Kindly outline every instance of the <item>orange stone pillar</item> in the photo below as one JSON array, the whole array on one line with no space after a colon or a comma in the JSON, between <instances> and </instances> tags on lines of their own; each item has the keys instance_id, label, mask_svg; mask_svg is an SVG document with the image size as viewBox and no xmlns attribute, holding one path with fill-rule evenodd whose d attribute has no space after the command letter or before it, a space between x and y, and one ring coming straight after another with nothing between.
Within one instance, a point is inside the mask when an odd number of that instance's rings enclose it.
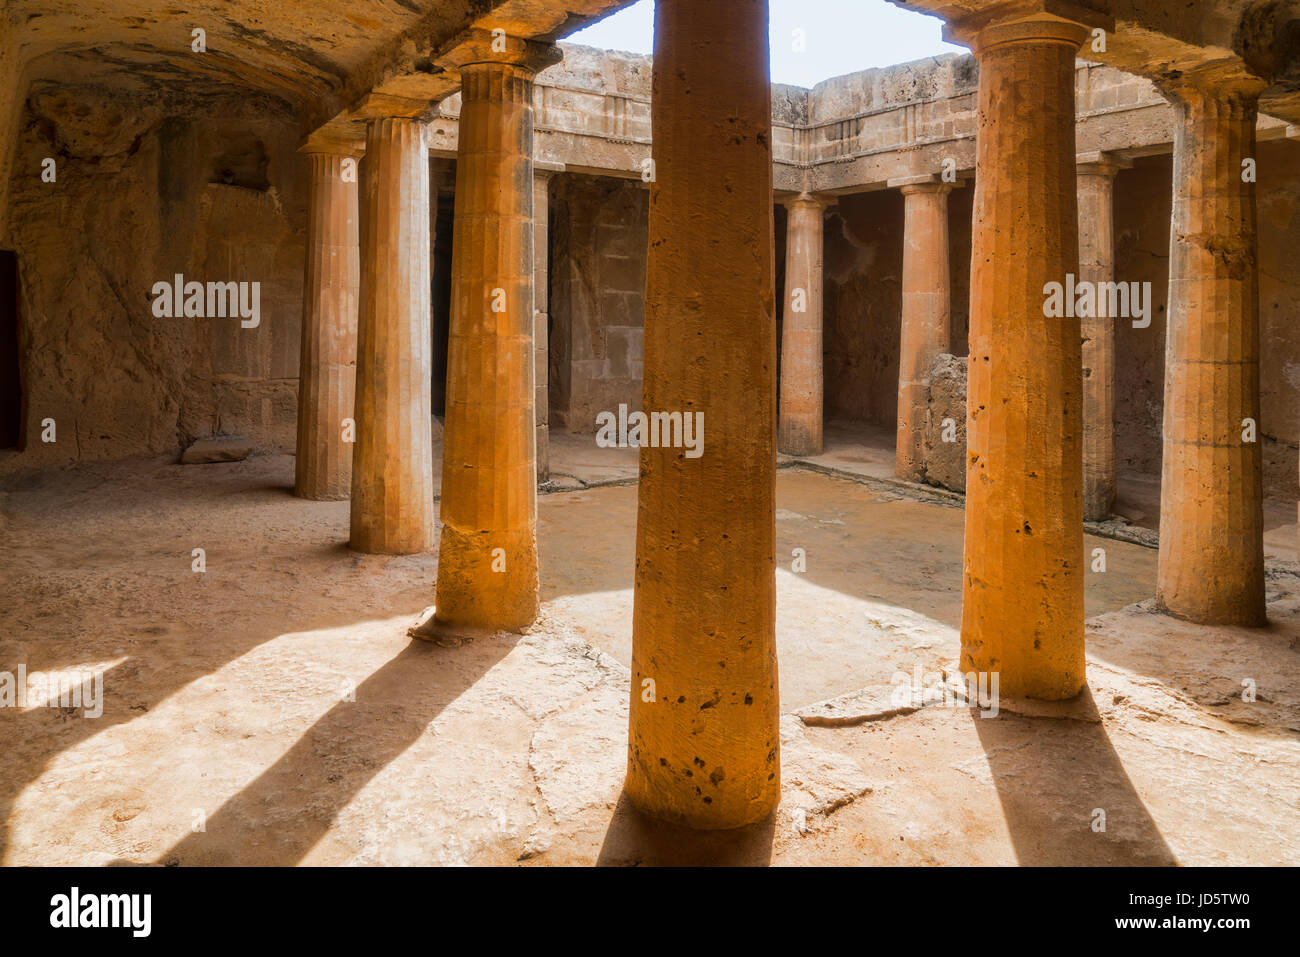
<instances>
[{"instance_id":1,"label":"orange stone pillar","mask_svg":"<svg viewBox=\"0 0 1300 957\"><path fill-rule=\"evenodd\" d=\"M1079 319L1045 317L1045 286L1079 270L1075 157L1075 55L1093 26L1110 22L1089 11L1051 2L1049 14L1035 3L1001 9L1000 18L953 31L971 45L979 63L977 154L972 253L967 430L967 465L961 670L998 673L1002 694L1064 700L1077 694L1085 681L1083 548L1081 487L1082 367ZM1066 8L1079 19L1063 19Z\"/></svg>"},{"instance_id":2,"label":"orange stone pillar","mask_svg":"<svg viewBox=\"0 0 1300 957\"><path fill-rule=\"evenodd\" d=\"M642 447L640 457L627 796L636 806L654 816L705 829L734 828L766 818L779 801L779 707L775 635L775 575L776 355L768 11L767 0L657 0L652 113L655 179L651 186L646 292L643 410L703 416L701 456L682 448Z\"/></svg>"},{"instance_id":3,"label":"orange stone pillar","mask_svg":"<svg viewBox=\"0 0 1300 957\"><path fill-rule=\"evenodd\" d=\"M778 449L784 454L804 456L821 454L823 446L823 213L834 200L804 193L785 200L787 211L786 280L781 355Z\"/></svg>"},{"instance_id":4,"label":"orange stone pillar","mask_svg":"<svg viewBox=\"0 0 1300 957\"><path fill-rule=\"evenodd\" d=\"M355 152L321 151L309 148L310 195L301 340L295 494L305 499L340 500L350 496L355 424L349 429L344 422L353 418L356 371L358 304L360 279L358 185L358 158Z\"/></svg>"},{"instance_id":5,"label":"orange stone pillar","mask_svg":"<svg viewBox=\"0 0 1300 957\"><path fill-rule=\"evenodd\" d=\"M368 120L366 156L362 164L361 304L359 317L355 414L357 433L353 461L350 546L359 551L389 554L418 553L432 548L434 507L432 494L429 170L424 120L418 116L377 116Z\"/></svg>"},{"instance_id":6,"label":"orange stone pillar","mask_svg":"<svg viewBox=\"0 0 1300 957\"><path fill-rule=\"evenodd\" d=\"M903 479L919 483L925 476L924 434L929 398L929 375L935 357L950 348L950 286L948 220L948 195L953 187L934 176L922 176L903 181L890 181L891 186L898 185L905 199L901 301L901 323L896 452L896 474Z\"/></svg>"},{"instance_id":7,"label":"orange stone pillar","mask_svg":"<svg viewBox=\"0 0 1300 957\"><path fill-rule=\"evenodd\" d=\"M1104 521L1110 517L1116 494L1116 469L1114 439L1115 391L1115 346L1116 326L1124 317L1094 315L1082 318L1083 394L1083 518L1089 521ZM1080 154L1077 165L1080 251L1079 281L1095 284L1114 283L1113 206L1113 183L1119 169L1130 164L1102 153Z\"/></svg>"},{"instance_id":8,"label":"orange stone pillar","mask_svg":"<svg viewBox=\"0 0 1300 957\"><path fill-rule=\"evenodd\" d=\"M441 509L441 533L435 611L426 631L448 628L520 630L534 622L539 608L536 527L536 454L534 320L534 248L533 79L536 71L560 59L557 47L512 39L494 45L488 34L471 46L460 68L463 81L458 148L447 391Z\"/></svg>"},{"instance_id":9,"label":"orange stone pillar","mask_svg":"<svg viewBox=\"0 0 1300 957\"><path fill-rule=\"evenodd\" d=\"M1263 625L1265 621L1258 303L1255 185L1243 180L1244 162L1255 157L1258 82L1198 79L1185 75L1177 85L1163 89L1176 111L1168 325L1166 346L1163 449L1157 602L1171 615L1204 624Z\"/></svg>"}]
</instances>

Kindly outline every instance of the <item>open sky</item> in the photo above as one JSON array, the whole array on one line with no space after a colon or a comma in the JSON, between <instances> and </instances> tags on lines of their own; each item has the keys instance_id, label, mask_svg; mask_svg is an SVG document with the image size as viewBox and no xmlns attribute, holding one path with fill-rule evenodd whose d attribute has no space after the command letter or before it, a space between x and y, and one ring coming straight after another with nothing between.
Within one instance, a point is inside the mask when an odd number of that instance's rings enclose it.
<instances>
[{"instance_id":1,"label":"open sky","mask_svg":"<svg viewBox=\"0 0 1300 957\"><path fill-rule=\"evenodd\" d=\"M809 87L823 80L872 67L882 67L949 52L967 53L965 48L944 43L940 38L941 20L899 8L883 0L770 0L772 73L773 82ZM643 0L566 39L601 48L648 54L653 50L653 0Z\"/></svg>"}]
</instances>

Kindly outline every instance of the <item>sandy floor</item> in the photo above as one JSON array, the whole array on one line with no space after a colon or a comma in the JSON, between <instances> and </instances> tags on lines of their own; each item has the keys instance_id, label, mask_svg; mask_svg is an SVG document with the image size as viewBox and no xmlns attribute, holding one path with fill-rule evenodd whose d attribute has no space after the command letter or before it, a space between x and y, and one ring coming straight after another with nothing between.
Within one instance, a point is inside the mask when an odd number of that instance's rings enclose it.
<instances>
[{"instance_id":1,"label":"sandy floor","mask_svg":"<svg viewBox=\"0 0 1300 957\"><path fill-rule=\"evenodd\" d=\"M962 512L876 483L787 468L778 477L778 635L783 703L783 805L771 822L736 834L691 835L642 820L620 802L626 728L635 488L581 486L625 477L619 457L565 465L575 487L540 499L544 616L532 632L448 648L410 641L404 631L432 599L436 555L383 559L346 550L347 503L307 503L291 497L292 458L270 455L231 465L189 466L131 463L30 476L0 498L0 671L103 670L103 716L60 707L0 708L0 861L6 864L189 863L609 863L719 861L795 863L1300 863L1300 582L1291 566L1276 565L1270 579L1270 627L1261 631L1194 628L1128 605L1152 594L1156 552L1136 544L1089 538L1107 552L1107 571L1088 580L1090 693L1065 707L1005 701L996 719L941 701L901 714L887 702L893 674L952 667L958 648ZM806 550L807 572L789 570L794 548ZM206 572L192 572L192 549L206 550ZM1240 700L1245 679L1258 687L1254 703Z\"/></svg>"}]
</instances>

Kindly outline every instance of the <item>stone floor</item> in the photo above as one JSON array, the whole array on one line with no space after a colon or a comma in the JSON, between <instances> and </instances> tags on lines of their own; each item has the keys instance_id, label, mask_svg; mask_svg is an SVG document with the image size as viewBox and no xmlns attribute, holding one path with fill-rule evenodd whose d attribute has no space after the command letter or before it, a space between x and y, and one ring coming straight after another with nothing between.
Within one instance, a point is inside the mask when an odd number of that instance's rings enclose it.
<instances>
[{"instance_id":1,"label":"stone floor","mask_svg":"<svg viewBox=\"0 0 1300 957\"><path fill-rule=\"evenodd\" d=\"M347 505L293 499L291 456L266 456L219 466L125 463L29 476L0 493L0 591L15 598L0 607L0 671L104 670L103 717L61 708L0 709L0 856L3 864L204 863L947 863L1300 863L1300 577L1295 566L1275 562L1269 575L1271 627L1261 630L1198 628L1157 616L1142 601L1152 590L1156 553L1142 545L1090 537L1088 548L1106 548L1107 572L1088 575L1090 690L1073 704L1050 706L1002 699L996 718L940 698L916 709L890 700L893 680L918 669L931 686L958 655L962 512L950 504L913 498L905 488L786 467L778 476L778 632L783 710L783 805L771 822L737 833L694 835L642 820L619 799L626 735L635 488L592 484L616 479L629 450L600 450L581 461L557 459L580 487L542 496L539 507L544 616L531 632L447 648L409 640L406 630L432 598L436 554L387 559L346 549ZM207 572L191 572L193 548L205 548ZM806 550L807 572L790 570L793 549ZM1254 703L1240 700L1246 679L1258 686Z\"/></svg>"}]
</instances>

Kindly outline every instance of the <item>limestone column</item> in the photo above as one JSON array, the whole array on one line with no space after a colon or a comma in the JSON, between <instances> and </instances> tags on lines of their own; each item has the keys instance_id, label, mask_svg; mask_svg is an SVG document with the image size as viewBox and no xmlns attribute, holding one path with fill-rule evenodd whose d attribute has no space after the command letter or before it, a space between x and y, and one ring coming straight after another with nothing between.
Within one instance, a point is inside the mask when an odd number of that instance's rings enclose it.
<instances>
[{"instance_id":1,"label":"limestone column","mask_svg":"<svg viewBox=\"0 0 1300 957\"><path fill-rule=\"evenodd\" d=\"M1166 346L1163 448L1157 601L1171 615L1204 624L1261 625L1265 623L1258 305L1255 185L1243 180L1243 161L1255 158L1258 82L1185 77L1164 91L1176 108L1168 324Z\"/></svg>"},{"instance_id":2,"label":"limestone column","mask_svg":"<svg viewBox=\"0 0 1300 957\"><path fill-rule=\"evenodd\" d=\"M896 450L896 475L914 483L925 477L924 433L929 399L930 370L936 356L950 349L950 282L948 224L948 197L953 185L941 181L937 176L927 175L889 183L899 186L904 198L904 224L901 302L901 321Z\"/></svg>"},{"instance_id":3,"label":"limestone column","mask_svg":"<svg viewBox=\"0 0 1300 957\"><path fill-rule=\"evenodd\" d=\"M1039 3L1002 8L999 17L952 33L970 44L979 62L977 151L970 300L970 343L967 426L967 462L961 671L998 673L1001 694L1063 700L1078 693L1084 682L1084 597L1081 480L1082 383L1081 330L1078 318L1045 318L1045 286L1077 272L1079 263L1075 159L1075 55L1094 25L1107 26L1109 21L1087 10L1050 1L1048 14Z\"/></svg>"},{"instance_id":4,"label":"limestone column","mask_svg":"<svg viewBox=\"0 0 1300 957\"><path fill-rule=\"evenodd\" d=\"M357 432L353 461L350 546L359 551L390 554L418 553L432 548L434 507L432 486L430 278L429 271L429 176L425 124L420 115L381 115L368 119L366 154L362 163L361 250L362 274L358 335L355 413Z\"/></svg>"},{"instance_id":5,"label":"limestone column","mask_svg":"<svg viewBox=\"0 0 1300 957\"><path fill-rule=\"evenodd\" d=\"M825 209L835 201L830 198L803 193L784 201L787 211L786 280L782 338L778 435L778 450L785 454L802 456L819 455L823 448L823 223Z\"/></svg>"},{"instance_id":6,"label":"limestone column","mask_svg":"<svg viewBox=\"0 0 1300 957\"><path fill-rule=\"evenodd\" d=\"M534 323L534 252L533 77L538 70L560 59L557 48L510 38L498 44L486 33L469 46L460 67L463 85L457 166L452 289L436 611L425 633L448 628L519 630L534 622L539 608L536 527L536 445Z\"/></svg>"},{"instance_id":7,"label":"limestone column","mask_svg":"<svg viewBox=\"0 0 1300 957\"><path fill-rule=\"evenodd\" d=\"M1103 521L1110 517L1116 493L1116 472L1114 438L1115 392L1115 341L1117 317L1096 315L1082 318L1083 396L1083 518L1090 521ZM1113 211L1113 182L1121 163L1101 153L1080 155L1076 168L1079 217L1079 281L1098 285L1114 282Z\"/></svg>"},{"instance_id":8,"label":"limestone column","mask_svg":"<svg viewBox=\"0 0 1300 957\"><path fill-rule=\"evenodd\" d=\"M549 224L549 193L550 179L563 167L547 168L535 163L533 211L534 227L534 321L536 462L537 480L539 484L549 480Z\"/></svg>"},{"instance_id":9,"label":"limestone column","mask_svg":"<svg viewBox=\"0 0 1300 957\"><path fill-rule=\"evenodd\" d=\"M352 459L356 426L345 425L353 416L356 376L357 334L360 271L357 151L326 150L309 145L309 210L301 341L295 493L305 499L330 500L347 499L351 491Z\"/></svg>"},{"instance_id":10,"label":"limestone column","mask_svg":"<svg viewBox=\"0 0 1300 957\"><path fill-rule=\"evenodd\" d=\"M779 707L775 636L775 576L776 354L768 10L767 0L657 0L652 113L655 178L651 186L646 292L643 406L646 411L703 415L701 455L682 448L642 447L640 455L627 796L643 812L699 828L733 828L765 818L779 800Z\"/></svg>"}]
</instances>

